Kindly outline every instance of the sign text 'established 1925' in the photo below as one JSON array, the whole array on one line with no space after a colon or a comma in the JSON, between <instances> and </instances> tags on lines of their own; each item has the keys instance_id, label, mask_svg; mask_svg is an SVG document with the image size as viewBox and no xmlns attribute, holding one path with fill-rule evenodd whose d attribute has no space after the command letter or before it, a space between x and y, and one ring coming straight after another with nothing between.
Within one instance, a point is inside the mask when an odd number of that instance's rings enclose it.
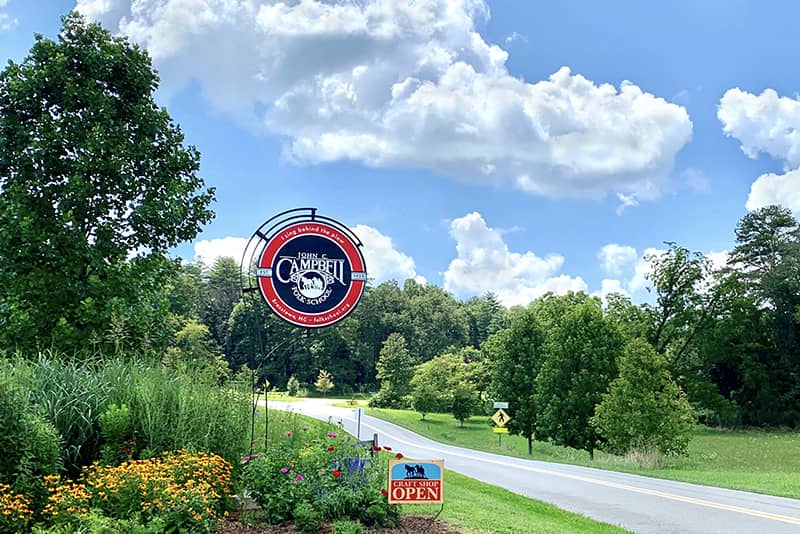
<instances>
[{"instance_id":1,"label":"sign text 'established 1925'","mask_svg":"<svg viewBox=\"0 0 800 534\"><path fill-rule=\"evenodd\" d=\"M255 233L262 238L262 247L257 256L256 271L257 287L266 302L279 317L295 325L307 328L319 328L331 325L343 319L354 310L364 291L367 279L366 267L358 240L349 229L335 220L317 215L315 209L307 216L295 215L296 209L286 213L284 224L274 223L271 234Z\"/></svg>"}]
</instances>

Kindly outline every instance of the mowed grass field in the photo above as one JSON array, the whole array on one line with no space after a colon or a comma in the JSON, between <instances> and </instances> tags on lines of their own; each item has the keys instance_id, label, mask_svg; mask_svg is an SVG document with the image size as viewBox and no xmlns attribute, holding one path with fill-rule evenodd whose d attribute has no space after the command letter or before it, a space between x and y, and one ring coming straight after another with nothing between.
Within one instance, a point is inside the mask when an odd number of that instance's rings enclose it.
<instances>
[{"instance_id":1,"label":"mowed grass field","mask_svg":"<svg viewBox=\"0 0 800 534\"><path fill-rule=\"evenodd\" d=\"M568 533L611 534L629 532L618 527L599 522L540 501L530 499L447 470L444 477L445 491L445 505L439 517L468 534L501 534ZM269 410L269 440L285 439L285 432L292 432L295 439L323 435L330 431L339 432L335 426L294 413ZM402 505L402 513L433 517L439 509L439 505ZM255 431L258 444L262 444L265 431L263 409L259 408ZM383 452L381 461L388 461L392 456Z\"/></svg>"},{"instance_id":2,"label":"mowed grass field","mask_svg":"<svg viewBox=\"0 0 800 534\"><path fill-rule=\"evenodd\" d=\"M405 410L368 409L367 414L389 421L437 441L478 450L517 457L581 465L628 472L655 477L795 498L800 498L800 432L760 431L756 430L740 431L717 430L699 426L690 444L688 457L666 458L656 467L648 467L622 457L596 452L594 461L590 460L588 452L535 441L532 456L527 453L527 440L519 436L503 435L501 444L488 425L488 417L471 417L462 428L450 414L429 414L422 421L419 413Z\"/></svg>"},{"instance_id":3,"label":"mowed grass field","mask_svg":"<svg viewBox=\"0 0 800 534\"><path fill-rule=\"evenodd\" d=\"M598 522L577 514L560 509L552 505L518 495L509 491L486 484L445 469L444 484L445 505L440 516L448 522L468 534L580 533L622 533L627 531L618 527ZM402 505L403 513L432 516L439 510L439 506L429 505Z\"/></svg>"}]
</instances>

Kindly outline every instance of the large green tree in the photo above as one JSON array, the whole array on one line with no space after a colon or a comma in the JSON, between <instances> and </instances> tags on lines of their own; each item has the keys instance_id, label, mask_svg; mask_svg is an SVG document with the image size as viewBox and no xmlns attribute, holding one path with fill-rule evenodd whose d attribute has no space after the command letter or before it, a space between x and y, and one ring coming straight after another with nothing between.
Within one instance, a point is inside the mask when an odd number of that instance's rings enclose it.
<instances>
[{"instance_id":1,"label":"large green tree","mask_svg":"<svg viewBox=\"0 0 800 534\"><path fill-rule=\"evenodd\" d=\"M205 275L205 282L202 294L202 301L199 311L200 318L207 325L212 336L219 344L225 347L226 353L230 352L230 347L225 346L226 340L228 336L229 320L234 307L241 297L241 272L238 262L230 257L218 257Z\"/></svg>"},{"instance_id":2,"label":"large green tree","mask_svg":"<svg viewBox=\"0 0 800 534\"><path fill-rule=\"evenodd\" d=\"M617 361L623 345L623 338L614 324L603 316L603 311L599 300L580 293L560 297L547 296L536 304L537 312L547 330L547 339L544 349L544 357L535 380L533 398L539 413L536 422L536 434L539 439L548 439L557 444L588 450L592 457L599 438L594 427L589 424L596 405L617 373Z\"/></svg>"},{"instance_id":3,"label":"large green tree","mask_svg":"<svg viewBox=\"0 0 800 534\"><path fill-rule=\"evenodd\" d=\"M608 393L603 394L602 400L596 407L591 423L605 439L609 450L616 453L623 453L633 449L645 450L654 449L665 455L676 455L685 454L695 425L692 409L684 393L671 377L664 358L660 355L645 340L638 338L627 343L620 359L620 375L611 382Z\"/></svg>"},{"instance_id":4,"label":"large green tree","mask_svg":"<svg viewBox=\"0 0 800 534\"><path fill-rule=\"evenodd\" d=\"M534 399L534 386L543 358L543 351L545 340L545 332L540 323L533 308L529 307L513 314L510 328L498 332L489 337L482 347L491 363L493 372L492 395L495 401L508 402L510 414L513 418L508 426L510 433L520 435L528 439L528 451L531 455L534 435L539 410Z\"/></svg>"},{"instance_id":5,"label":"large green tree","mask_svg":"<svg viewBox=\"0 0 800 534\"><path fill-rule=\"evenodd\" d=\"M166 314L166 303L158 297L172 264L164 256L169 248L194 237L213 215L209 208L214 190L206 190L198 172L200 155L194 147L185 146L182 131L152 98L159 80L145 51L72 13L65 18L57 42L40 36L22 63L10 62L0 75L0 228L0 347L28 349L55 344L62 348L81 348L90 339L104 339L113 319L125 326L128 343L153 344L152 333L160 326L156 316Z\"/></svg>"},{"instance_id":6,"label":"large green tree","mask_svg":"<svg viewBox=\"0 0 800 534\"><path fill-rule=\"evenodd\" d=\"M737 244L731 254L730 263L735 271L731 274L735 277L764 316L766 325L771 338L772 357L752 359L742 362L752 368L759 368L775 391L777 403L781 408L764 422L800 426L800 227L790 210L777 206L767 206L747 214L739 223L735 232Z\"/></svg>"},{"instance_id":7,"label":"large green tree","mask_svg":"<svg viewBox=\"0 0 800 534\"><path fill-rule=\"evenodd\" d=\"M398 333L391 333L383 344L377 366L377 377L380 381L381 387L377 394L371 399L370 403L375 406L404 407L406 397L412 392L410 383L414 373L414 367L418 360L409 352L404 337Z\"/></svg>"}]
</instances>

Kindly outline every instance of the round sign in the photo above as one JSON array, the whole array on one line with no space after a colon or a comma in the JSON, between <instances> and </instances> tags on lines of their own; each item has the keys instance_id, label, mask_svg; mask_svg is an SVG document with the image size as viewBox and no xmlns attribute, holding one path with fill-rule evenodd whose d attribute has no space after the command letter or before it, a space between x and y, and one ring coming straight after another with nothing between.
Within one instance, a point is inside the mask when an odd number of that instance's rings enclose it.
<instances>
[{"instance_id":1,"label":"round sign","mask_svg":"<svg viewBox=\"0 0 800 534\"><path fill-rule=\"evenodd\" d=\"M267 243L259 258L257 271L258 285L266 302L278 316L293 324L308 328L313 328L329 326L343 319L354 310L364 290L366 282L365 262L357 245L341 230L327 223L312 220L289 225L277 232Z\"/></svg>"}]
</instances>

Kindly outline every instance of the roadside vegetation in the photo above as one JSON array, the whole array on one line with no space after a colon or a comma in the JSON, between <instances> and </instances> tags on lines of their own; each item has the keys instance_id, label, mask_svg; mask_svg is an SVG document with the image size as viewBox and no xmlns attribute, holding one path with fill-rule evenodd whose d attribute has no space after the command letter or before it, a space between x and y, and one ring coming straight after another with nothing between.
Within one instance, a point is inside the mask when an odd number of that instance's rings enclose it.
<instances>
[{"instance_id":1,"label":"roadside vegetation","mask_svg":"<svg viewBox=\"0 0 800 534\"><path fill-rule=\"evenodd\" d=\"M466 534L530 532L589 533L602 533L627 532L623 529L596 521L556 507L446 470L445 479L445 505L439 517ZM278 463L288 455L322 436L326 444L325 453L332 442L334 447L342 443L342 435L339 428L317 420L288 412L270 411L271 442L282 451L272 456L273 460L264 460L265 464ZM400 513L433 517L439 510L439 505L402 505L397 507ZM387 461L399 452L395 446L390 452L382 451L378 461L379 467L384 468ZM381 484L378 488L386 488L385 472L381 472ZM331 433L336 434L335 438L329 437Z\"/></svg>"},{"instance_id":2,"label":"roadside vegetation","mask_svg":"<svg viewBox=\"0 0 800 534\"><path fill-rule=\"evenodd\" d=\"M800 499L800 458L796 453L800 444L800 433L795 431L763 430L724 430L700 426L693 431L686 455L663 457L657 453L642 454L637 451L624 455L615 455L599 451L592 461L586 451L534 440L532 454L528 455L527 440L519 435L503 435L499 444L497 434L492 433L488 417L473 417L466 421L463 428L449 414L430 414L422 421L419 414L409 410L381 409L367 409L367 414L386 420L440 442L503 455L572 464L634 473L642 475Z\"/></svg>"},{"instance_id":3,"label":"roadside vegetation","mask_svg":"<svg viewBox=\"0 0 800 534\"><path fill-rule=\"evenodd\" d=\"M255 392L299 397L313 392L346 399L364 395L383 415L437 439L490 451L496 438L485 423L495 401L508 402L510 436L503 436L504 452L800 497L796 432L722 432L715 428L798 428L800 424L800 226L791 211L772 205L748 212L734 229L736 244L725 267L714 267L709 258L673 243L647 257L653 301L636 305L626 295L545 294L524 307L506 308L493 292L461 301L436 285L388 281L367 289L357 309L336 326L308 334L275 317L263 301L242 295L240 266L234 258L219 258L211 265L177 261L168 251L195 238L213 216L214 191L200 177L200 154L153 96L160 82L146 51L73 13L67 16L56 40L38 36L27 57L0 70L0 358L0 532L72 532L117 529L140 532L206 531L231 509L231 491L245 489L283 512L266 519L342 520L391 525L396 511L378 498L377 473L355 470L354 483L335 505L326 502L349 467L332 469L327 431L307 441L298 437L318 428L306 423L292 430L275 418L266 429L249 421ZM544 507L554 529L585 531L593 527ZM453 505L453 521L465 525L481 524L483 514ZM476 483L464 481L463 500L477 499ZM353 502L373 510L370 516L357 515ZM481 487L482 501L500 493ZM277 477L294 471L296 485ZM196 482L186 474L204 473Z\"/></svg>"}]
</instances>

